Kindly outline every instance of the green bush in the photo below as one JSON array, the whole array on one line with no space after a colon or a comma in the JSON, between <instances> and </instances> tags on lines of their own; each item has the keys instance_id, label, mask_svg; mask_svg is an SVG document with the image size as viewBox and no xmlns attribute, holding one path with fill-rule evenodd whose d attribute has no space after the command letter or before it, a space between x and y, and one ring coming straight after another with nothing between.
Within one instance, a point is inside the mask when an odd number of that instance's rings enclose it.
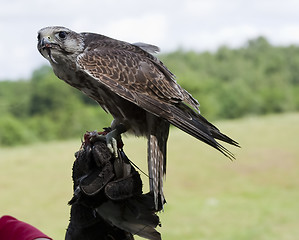
<instances>
[{"instance_id":1,"label":"green bush","mask_svg":"<svg viewBox=\"0 0 299 240\"><path fill-rule=\"evenodd\" d=\"M7 116L5 117L1 117L0 120L0 145L10 146L27 143L34 141L35 136L34 136L22 121L12 116Z\"/></svg>"}]
</instances>

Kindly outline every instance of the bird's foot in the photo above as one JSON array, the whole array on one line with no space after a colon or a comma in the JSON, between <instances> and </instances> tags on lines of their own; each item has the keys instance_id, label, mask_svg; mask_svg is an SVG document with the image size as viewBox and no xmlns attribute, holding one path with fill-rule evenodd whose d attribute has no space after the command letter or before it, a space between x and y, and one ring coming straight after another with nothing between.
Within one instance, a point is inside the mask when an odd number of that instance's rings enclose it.
<instances>
[{"instance_id":1,"label":"bird's foot","mask_svg":"<svg viewBox=\"0 0 299 240\"><path fill-rule=\"evenodd\" d=\"M82 146L89 147L91 147L94 143L99 141L104 142L106 142L107 146L111 152L112 153L117 153L117 149L120 148L122 148L123 144L121 138L119 134L116 133L118 132L110 129L112 128L104 128L104 131L100 132L96 131L90 131L92 132L87 131L84 135L84 140L82 144Z\"/></svg>"},{"instance_id":2,"label":"bird's foot","mask_svg":"<svg viewBox=\"0 0 299 240\"><path fill-rule=\"evenodd\" d=\"M106 133L106 140L107 146L112 153L114 154L115 158L118 158L118 149L120 149L123 147L123 143L121 138L121 134L127 131L124 125L122 124L118 124L112 131L111 128L107 129L105 129Z\"/></svg>"},{"instance_id":3,"label":"bird's foot","mask_svg":"<svg viewBox=\"0 0 299 240\"><path fill-rule=\"evenodd\" d=\"M104 128L103 132L92 131L94 132L88 132L88 136L87 141L93 142L100 141L106 141L107 146L110 151L114 154L115 158L118 158L118 149L122 149L124 144L123 143L121 138L121 134L127 131L126 127L122 124L117 124L113 129L109 127L110 128ZM86 142L86 138L84 137L85 142Z\"/></svg>"},{"instance_id":4,"label":"bird's foot","mask_svg":"<svg viewBox=\"0 0 299 240\"><path fill-rule=\"evenodd\" d=\"M108 133L107 133L106 137L106 141L108 149L113 153L115 158L118 158L118 146L117 142L120 141L121 141L121 136L117 131L115 128L114 130L113 130Z\"/></svg>"},{"instance_id":5,"label":"bird's foot","mask_svg":"<svg viewBox=\"0 0 299 240\"><path fill-rule=\"evenodd\" d=\"M125 132L126 128L122 124L118 124L114 129L108 128L104 128L104 131L100 132L97 131L87 132L84 135L84 140L83 144L86 146L90 145L98 141L105 141L109 150L114 154L115 158L118 158L118 149L122 149L124 144L123 143L121 138L121 134Z\"/></svg>"}]
</instances>

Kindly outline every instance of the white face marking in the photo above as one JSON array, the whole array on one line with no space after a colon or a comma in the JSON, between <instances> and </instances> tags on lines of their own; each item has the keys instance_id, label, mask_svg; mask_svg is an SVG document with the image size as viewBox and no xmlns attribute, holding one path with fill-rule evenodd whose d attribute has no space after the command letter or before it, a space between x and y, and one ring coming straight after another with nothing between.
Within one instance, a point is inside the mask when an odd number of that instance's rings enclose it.
<instances>
[{"instance_id":1,"label":"white face marking","mask_svg":"<svg viewBox=\"0 0 299 240\"><path fill-rule=\"evenodd\" d=\"M43 56L49 60L49 61L55 59L55 55L61 54L61 51L68 52L66 53L73 54L78 54L83 51L84 48L83 37L79 34L67 28L63 27L48 27L41 29L38 33L39 44L38 42L39 49ZM46 57L49 55L48 52L43 51L46 49L41 48L41 44L44 40L45 41L49 44L53 59L50 58L52 57Z\"/></svg>"}]
</instances>

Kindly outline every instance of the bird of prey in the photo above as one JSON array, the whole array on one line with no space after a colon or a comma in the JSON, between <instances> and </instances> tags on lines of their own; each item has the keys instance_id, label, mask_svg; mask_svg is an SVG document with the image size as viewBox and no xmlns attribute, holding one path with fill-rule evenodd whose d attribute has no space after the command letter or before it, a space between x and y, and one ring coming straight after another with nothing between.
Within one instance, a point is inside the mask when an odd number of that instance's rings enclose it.
<instances>
[{"instance_id":1,"label":"bird of prey","mask_svg":"<svg viewBox=\"0 0 299 240\"><path fill-rule=\"evenodd\" d=\"M155 208L164 204L165 200L163 192L163 177L166 172L166 144L169 132L169 125L171 124L220 151L229 158L234 158L233 154L215 140L217 139L239 147L237 142L220 132L219 129L206 120L200 113L198 108L199 104L193 97L176 82L175 77L160 60L152 54L160 51L158 47L143 43L132 44L95 33L77 33L67 28L58 26L42 28L38 33L38 50L50 63L56 76L70 85L78 89L97 102L105 111L110 113L114 119L111 125L112 130L107 137L108 145L114 148L117 136L126 131L130 132L138 136L145 136L148 140L148 166L150 189L154 194Z\"/></svg>"}]
</instances>

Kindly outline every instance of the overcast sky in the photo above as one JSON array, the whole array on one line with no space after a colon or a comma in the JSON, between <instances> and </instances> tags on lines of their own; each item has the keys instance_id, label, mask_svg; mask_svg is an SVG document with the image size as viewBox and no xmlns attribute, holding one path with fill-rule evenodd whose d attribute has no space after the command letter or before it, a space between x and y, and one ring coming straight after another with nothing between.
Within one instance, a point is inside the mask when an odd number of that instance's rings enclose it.
<instances>
[{"instance_id":1,"label":"overcast sky","mask_svg":"<svg viewBox=\"0 0 299 240\"><path fill-rule=\"evenodd\" d=\"M28 78L34 69L47 63L38 52L36 48L38 30L43 27L53 25L65 26L77 32L96 32L130 42L145 42L154 44L159 46L164 53L181 47L185 49L193 49L197 51L214 50L223 45L234 47L242 46L247 40L262 35L268 38L271 43L278 45L299 44L299 0L293 0L193 0L104 0L63 0L53 0L49 1L35 0L1 0L0 5L0 79Z\"/></svg>"}]
</instances>

